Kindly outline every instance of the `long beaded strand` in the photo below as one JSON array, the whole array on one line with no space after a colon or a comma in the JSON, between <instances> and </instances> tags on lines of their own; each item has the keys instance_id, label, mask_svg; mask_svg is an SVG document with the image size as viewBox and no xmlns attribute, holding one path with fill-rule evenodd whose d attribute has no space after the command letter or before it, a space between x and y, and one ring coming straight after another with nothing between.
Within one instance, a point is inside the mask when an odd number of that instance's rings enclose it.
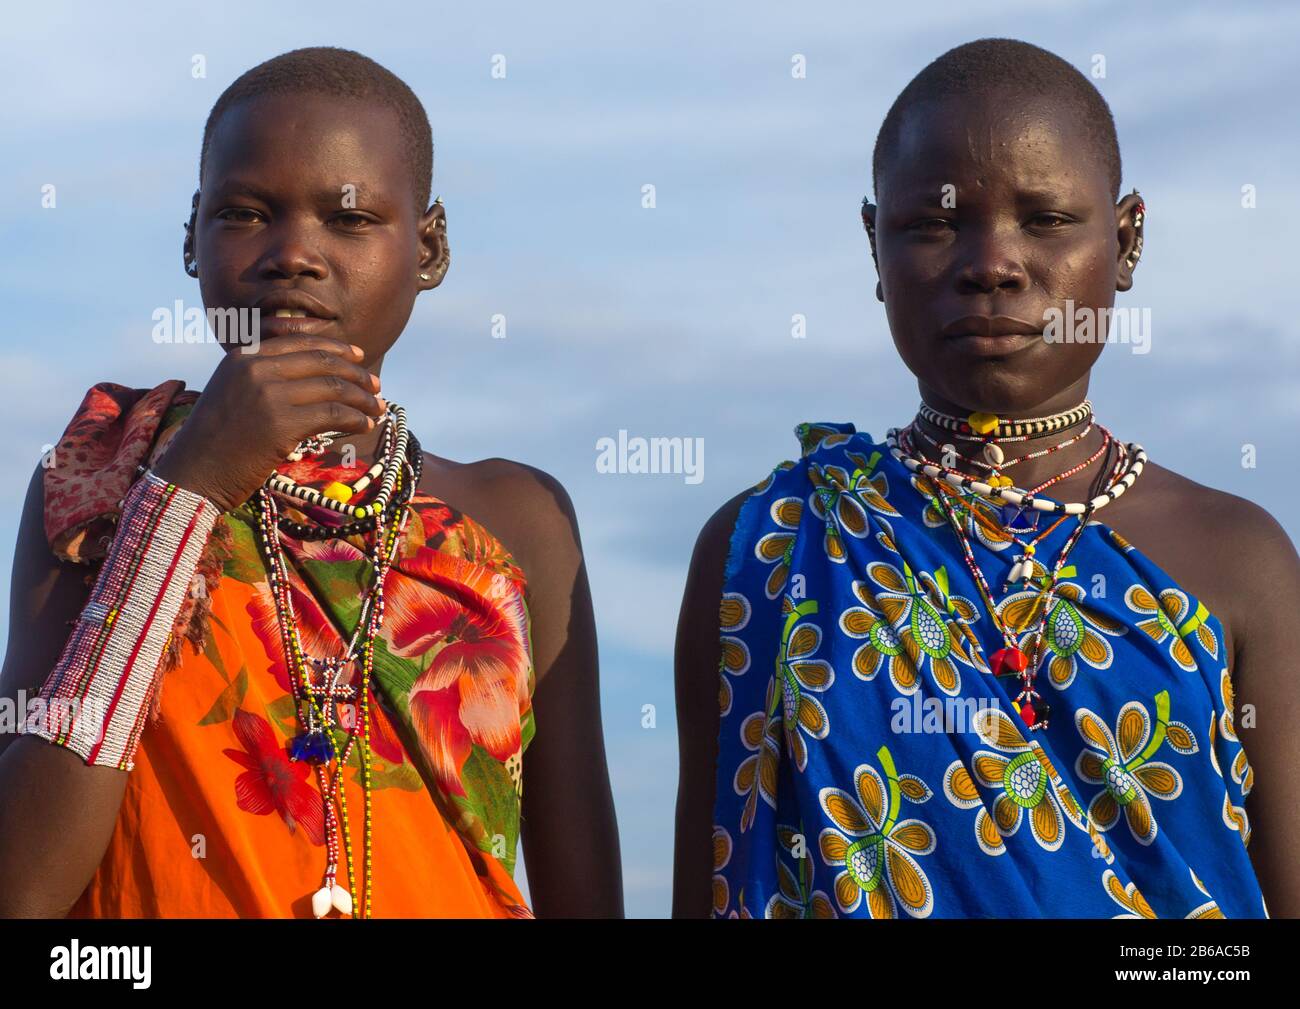
<instances>
[{"instance_id":1,"label":"long beaded strand","mask_svg":"<svg viewBox=\"0 0 1300 1009\"><path fill-rule=\"evenodd\" d=\"M406 505L418 480L420 455L413 460L399 456L394 467L384 466L393 477L385 481L384 490L399 489L394 510L401 512L399 521L387 523L386 507L373 513L376 533L372 547L373 585L364 596L357 623L344 655L320 659L306 655L301 645L289 587L288 573L278 538L278 509L269 484L258 492L259 530L269 562L269 577L286 654L294 671L292 684L300 718L306 702L307 731L292 741L292 759L305 759L315 764L325 810L328 863L323 887L312 897L313 912L320 918L333 906L345 914L358 915L350 893L356 891L350 828L347 821L346 791L340 788L342 776L359 733L362 740L361 762L366 812L365 856L367 885L363 914L370 915L370 768L368 688L373 671L373 642L383 620L383 585L410 515ZM324 769L335 750L332 734L335 706L338 701L357 701L357 714L331 780ZM342 832L347 854L350 891L344 891L336 882L338 855L338 822L333 812L333 797L338 796L343 816ZM360 657L364 663L360 685L339 686L342 671ZM318 690L308 671L308 662L323 674L323 684ZM400 413L395 442L408 449ZM401 477L403 468L411 473L409 482Z\"/></svg>"},{"instance_id":2,"label":"long beaded strand","mask_svg":"<svg viewBox=\"0 0 1300 1009\"><path fill-rule=\"evenodd\" d=\"M1038 624L1033 633L1031 655L1026 655L999 616L987 582L975 559L971 545L949 502L950 492L940 487L941 506L956 534L967 566L976 582L995 628L1003 639L1003 647L989 656L988 665L994 677L1013 676L1020 678L1021 688L1013 703L1022 720L1030 730L1037 731L1047 727L1050 708L1033 687L1041 656L1040 645L1056 590L1057 580L1065 562L1087 523L1087 517L1081 519L1063 547L1047 579L1048 592Z\"/></svg>"}]
</instances>

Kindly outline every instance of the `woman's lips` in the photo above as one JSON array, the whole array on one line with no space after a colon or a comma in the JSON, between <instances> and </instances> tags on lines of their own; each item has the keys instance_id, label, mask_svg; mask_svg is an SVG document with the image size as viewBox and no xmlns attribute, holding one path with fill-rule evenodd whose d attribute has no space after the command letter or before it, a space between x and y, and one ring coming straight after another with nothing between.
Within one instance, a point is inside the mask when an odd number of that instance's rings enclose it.
<instances>
[{"instance_id":1,"label":"woman's lips","mask_svg":"<svg viewBox=\"0 0 1300 1009\"><path fill-rule=\"evenodd\" d=\"M986 335L970 333L947 336L947 344L962 353L984 357L1004 356L1023 349L1042 340L1042 333L1023 333L996 335Z\"/></svg>"},{"instance_id":2,"label":"woman's lips","mask_svg":"<svg viewBox=\"0 0 1300 1009\"><path fill-rule=\"evenodd\" d=\"M287 315L284 309L270 313L261 310L259 317L260 334L262 338L289 335L318 334L334 324L336 320L320 318L303 314Z\"/></svg>"}]
</instances>

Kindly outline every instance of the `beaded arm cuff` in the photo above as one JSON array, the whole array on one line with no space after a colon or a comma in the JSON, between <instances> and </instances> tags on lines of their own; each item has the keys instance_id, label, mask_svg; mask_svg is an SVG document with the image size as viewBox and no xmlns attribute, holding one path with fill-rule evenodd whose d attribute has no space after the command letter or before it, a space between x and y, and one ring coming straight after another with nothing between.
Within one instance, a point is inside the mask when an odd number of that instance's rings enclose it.
<instances>
[{"instance_id":1,"label":"beaded arm cuff","mask_svg":"<svg viewBox=\"0 0 1300 1009\"><path fill-rule=\"evenodd\" d=\"M158 669L210 533L222 511L208 498L168 482L147 471L124 496L117 530L104 565L58 662L42 688L43 711L36 712L27 731L78 753L88 763L130 771L157 681Z\"/></svg>"}]
</instances>

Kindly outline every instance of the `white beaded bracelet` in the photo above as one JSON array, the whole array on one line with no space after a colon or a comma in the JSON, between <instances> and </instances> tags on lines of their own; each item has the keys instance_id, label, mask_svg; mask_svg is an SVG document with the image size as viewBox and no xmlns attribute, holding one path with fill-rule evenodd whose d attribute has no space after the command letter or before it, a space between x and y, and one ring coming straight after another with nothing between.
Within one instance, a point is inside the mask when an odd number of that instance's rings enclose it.
<instances>
[{"instance_id":1,"label":"white beaded bracelet","mask_svg":"<svg viewBox=\"0 0 1300 1009\"><path fill-rule=\"evenodd\" d=\"M222 510L210 499L161 479L148 469L124 496L116 532L100 574L57 663L40 692L45 710L34 712L26 731L77 752L89 764L111 766L130 772L154 691L161 659L208 538Z\"/></svg>"}]
</instances>

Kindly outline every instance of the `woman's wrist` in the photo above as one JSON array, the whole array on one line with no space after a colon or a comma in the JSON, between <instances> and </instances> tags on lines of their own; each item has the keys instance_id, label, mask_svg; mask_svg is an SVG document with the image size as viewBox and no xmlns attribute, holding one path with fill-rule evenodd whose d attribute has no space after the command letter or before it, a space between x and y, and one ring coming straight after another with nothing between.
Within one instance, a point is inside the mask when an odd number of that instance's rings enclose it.
<instances>
[{"instance_id":1,"label":"woman's wrist","mask_svg":"<svg viewBox=\"0 0 1300 1009\"><path fill-rule=\"evenodd\" d=\"M167 452L149 470L158 478L192 494L205 498L223 512L233 510L240 502L231 503L219 489L210 487L198 476L190 472L179 457L167 458L173 453Z\"/></svg>"},{"instance_id":2,"label":"woman's wrist","mask_svg":"<svg viewBox=\"0 0 1300 1009\"><path fill-rule=\"evenodd\" d=\"M87 763L131 770L162 658L206 543L222 510L217 502L147 471L124 496L117 530L86 607L81 611L58 663L39 692L43 705L27 731L77 752Z\"/></svg>"}]
</instances>

